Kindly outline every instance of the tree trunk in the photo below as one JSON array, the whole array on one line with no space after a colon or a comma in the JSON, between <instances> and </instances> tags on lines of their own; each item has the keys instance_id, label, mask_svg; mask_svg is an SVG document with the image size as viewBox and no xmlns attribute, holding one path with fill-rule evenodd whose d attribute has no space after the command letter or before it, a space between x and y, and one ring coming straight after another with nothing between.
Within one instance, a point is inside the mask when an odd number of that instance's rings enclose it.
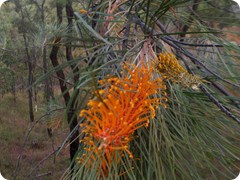
<instances>
[{"instance_id":1,"label":"tree trunk","mask_svg":"<svg viewBox=\"0 0 240 180\"><path fill-rule=\"evenodd\" d=\"M12 90L11 89L13 97L15 104L16 102L16 92L15 83L15 79L12 81L14 81L11 88Z\"/></svg>"},{"instance_id":2,"label":"tree trunk","mask_svg":"<svg viewBox=\"0 0 240 180\"><path fill-rule=\"evenodd\" d=\"M54 82L50 76L49 81L49 89L50 97L54 100L55 99L54 94Z\"/></svg>"},{"instance_id":3,"label":"tree trunk","mask_svg":"<svg viewBox=\"0 0 240 180\"><path fill-rule=\"evenodd\" d=\"M77 127L75 131L74 130L76 126L78 126L77 116L75 112L75 106L74 108L75 102L74 100L70 102L70 93L65 82L66 80L64 73L62 69L58 69L56 72L57 76L59 80L60 88L64 98L65 104L65 105L70 107L67 113L67 117L70 133L74 133L73 134L70 138L70 158L72 162L73 162L71 167L70 168L70 173L72 173L73 172L75 156L78 150L79 144L79 132ZM57 56L59 49L58 43L61 41L61 37L56 37L55 42L54 41L55 45L52 48L50 55L50 57L52 64L54 67L58 67L59 65L58 59ZM57 13L58 23L61 24L62 20L62 11L63 7L62 4L57 2L56 4L57 8Z\"/></svg>"},{"instance_id":4,"label":"tree trunk","mask_svg":"<svg viewBox=\"0 0 240 180\"><path fill-rule=\"evenodd\" d=\"M77 117L77 113L76 115L75 111L77 104L79 92L79 90L75 88L79 79L79 69L77 65L72 63L71 64L71 68L74 75L74 83L75 87L74 88L74 92L72 93L73 99L70 106L70 109L73 109L69 112L68 117L69 115L68 120L72 121L72 123L70 125L70 129L74 130L73 129L78 125ZM66 7L66 11L68 22L68 37L72 38L72 32L73 20L74 12L72 8L72 4L71 0L67 0ZM77 130L73 135L73 139L77 139L72 143L72 151L71 157L74 157L76 152L78 151L79 143L79 131ZM72 48L71 39L69 39L67 40L66 49L66 59L69 61L73 60L72 52ZM74 165L74 163L73 162L71 169L73 169Z\"/></svg>"},{"instance_id":5,"label":"tree trunk","mask_svg":"<svg viewBox=\"0 0 240 180\"><path fill-rule=\"evenodd\" d=\"M48 70L47 63L47 50L45 45L45 41L44 43L43 50L43 64L44 74L46 75ZM45 97L47 102L51 101L50 100L50 88L49 79L50 78L46 77L45 82ZM45 29L44 25L45 21L44 8L45 0L44 0L41 5L40 9L41 15L42 27L44 31L45 34Z\"/></svg>"},{"instance_id":6,"label":"tree trunk","mask_svg":"<svg viewBox=\"0 0 240 180\"><path fill-rule=\"evenodd\" d=\"M14 1L16 6L16 12L20 12L21 14L21 24L20 29L21 27L22 35L24 40L25 50L27 58L26 65L27 63L28 71L28 91L27 89L28 94L28 98L29 114L30 121L33 122L34 120L33 102L32 100L33 94L32 90L33 76L33 70L32 61L29 52L29 42L26 35L26 29L24 20L25 18L21 5L19 2L19 0L15 0L17 1Z\"/></svg>"},{"instance_id":7,"label":"tree trunk","mask_svg":"<svg viewBox=\"0 0 240 180\"><path fill-rule=\"evenodd\" d=\"M33 76L33 69L31 59L29 54L29 50L28 50L29 48L25 32L23 32L23 36L24 40L26 53L27 57L28 74L28 97L29 113L30 121L33 122L34 120L33 101L32 100L33 94L32 90Z\"/></svg>"},{"instance_id":8,"label":"tree trunk","mask_svg":"<svg viewBox=\"0 0 240 180\"><path fill-rule=\"evenodd\" d=\"M50 100L50 90L49 79L47 76L45 79L45 97L47 102L51 101ZM46 59L47 52L46 47L44 44L43 51L43 64L44 74L47 75L47 68L48 70L47 65L47 57Z\"/></svg>"}]
</instances>

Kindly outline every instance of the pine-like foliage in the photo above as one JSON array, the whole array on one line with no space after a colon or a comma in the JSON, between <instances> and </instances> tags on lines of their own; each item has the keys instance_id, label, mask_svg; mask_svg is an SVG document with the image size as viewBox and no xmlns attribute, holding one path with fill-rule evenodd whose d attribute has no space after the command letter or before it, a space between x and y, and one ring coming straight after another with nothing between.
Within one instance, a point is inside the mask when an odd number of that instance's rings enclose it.
<instances>
[{"instance_id":1,"label":"pine-like foliage","mask_svg":"<svg viewBox=\"0 0 240 180\"><path fill-rule=\"evenodd\" d=\"M240 168L240 146L239 142L240 132L239 94L240 84L239 58L240 48L228 38L226 30L239 23L240 19L233 13L226 13L232 10L232 4L226 1L172 0L92 1L88 0L76 4L78 8L75 13L75 31L72 37L68 37L74 47L74 61L80 69L80 78L76 86L79 91L79 126L81 139L74 172L70 177L74 179L144 179L148 180L173 179L232 179L236 177ZM67 170L62 179L69 178L70 174ZM230 34L239 35L235 31Z\"/></svg>"}]
</instances>

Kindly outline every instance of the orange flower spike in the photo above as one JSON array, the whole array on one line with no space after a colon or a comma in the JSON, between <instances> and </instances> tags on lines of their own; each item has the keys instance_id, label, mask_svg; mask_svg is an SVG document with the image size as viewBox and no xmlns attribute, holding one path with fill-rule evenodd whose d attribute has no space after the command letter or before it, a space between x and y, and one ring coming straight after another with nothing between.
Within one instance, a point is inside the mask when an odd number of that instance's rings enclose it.
<instances>
[{"instance_id":1,"label":"orange flower spike","mask_svg":"<svg viewBox=\"0 0 240 180\"><path fill-rule=\"evenodd\" d=\"M141 76L137 79L143 80L139 83L138 81L139 87L136 93L135 94L135 98L134 96L133 100L135 99L137 100L134 104L135 109L141 109L143 108L139 108L143 106L143 101L144 103L145 101L146 105L149 103L146 103L149 99L147 99L148 96L153 94L156 93L156 89L160 89L158 88L162 86L159 86L159 85L158 81L149 82L150 77L148 77L146 76L148 75L150 76L151 74L151 69L150 71L146 72L145 69L141 72L145 75L143 76ZM150 99L150 100L149 105L150 104L157 100L155 99ZM138 114L141 116L142 114L143 113L144 115L144 112L140 112L141 114ZM139 111L136 111L134 112L138 112ZM143 82L146 81L148 82ZM148 108L147 111L149 110ZM160 81L161 83L161 80Z\"/></svg>"},{"instance_id":2,"label":"orange flower spike","mask_svg":"<svg viewBox=\"0 0 240 180\"><path fill-rule=\"evenodd\" d=\"M132 114L132 118L138 117L145 114L149 111L149 105L152 103L158 103L159 99L148 99L148 96L153 94L156 93L156 89L158 89L158 87L151 83L147 83L143 82L145 83L139 83L139 87L141 87L137 89L135 94L134 92L134 97L132 99L132 103L133 109L130 109L129 107L129 111L125 114L131 114L133 111L134 113L134 115ZM138 111L144 109L141 107L145 106L148 106L148 108L143 110L145 110L146 110L146 112L142 111ZM145 87L148 86L150 87Z\"/></svg>"},{"instance_id":3,"label":"orange flower spike","mask_svg":"<svg viewBox=\"0 0 240 180\"><path fill-rule=\"evenodd\" d=\"M84 140L84 144L88 147L89 150L94 149L94 157L99 156L104 152L104 156L109 158L103 160L102 165L102 170L107 173L107 165L111 160L110 156L116 151L124 151L128 153L130 158L134 157L128 149L128 144L134 131L144 126L148 126L150 120L148 119L155 117L155 111L154 107L163 104L164 98L161 99L157 98L149 98L153 95L160 89L164 91L166 87L162 84L162 80L160 78L152 79L153 70L143 66L138 68L131 66L123 65L127 73L122 73L122 79L114 77L111 77L106 80L101 80L99 84L107 86L105 90L100 90L99 93L102 97L102 103L99 99L91 100L88 104L90 109L81 111L80 116L86 117L87 122L80 126L85 126L84 132L86 133Z\"/></svg>"}]
</instances>

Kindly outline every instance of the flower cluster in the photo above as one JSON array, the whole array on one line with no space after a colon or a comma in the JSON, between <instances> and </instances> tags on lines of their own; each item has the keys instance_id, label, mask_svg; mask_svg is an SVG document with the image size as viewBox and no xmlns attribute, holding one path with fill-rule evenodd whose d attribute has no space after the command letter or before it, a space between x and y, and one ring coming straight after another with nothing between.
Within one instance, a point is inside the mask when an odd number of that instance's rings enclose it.
<instances>
[{"instance_id":1,"label":"flower cluster","mask_svg":"<svg viewBox=\"0 0 240 180\"><path fill-rule=\"evenodd\" d=\"M186 69L185 69L180 65L178 61L173 54L165 53L160 53L155 62L155 67L160 74L166 79L170 80L173 82L178 83L182 86L186 88L190 88L197 89L201 83L201 79L199 76L193 75L188 73Z\"/></svg>"},{"instance_id":2,"label":"flower cluster","mask_svg":"<svg viewBox=\"0 0 240 180\"><path fill-rule=\"evenodd\" d=\"M149 125L150 119L154 118L156 114L156 110L159 105L165 107L166 102L167 100L165 92L166 88L164 80L168 79L172 81L180 84L184 87L200 86L201 81L200 77L189 74L178 62L174 55L166 53L161 53L156 60L153 67L148 67L143 65L138 67L124 64L123 67L124 71L121 73L121 77L108 77L105 79L98 81L102 88L95 92L96 96L88 102L88 109L85 109L80 112L80 117L85 117L86 121L81 126L85 135L83 141L86 153L79 159L80 163L86 162L88 158L86 165L91 167L96 160L100 160L100 165L97 166L102 173L101 175L107 176L110 169L111 162L115 161L119 163L119 158L126 152L131 159L133 156L129 149L129 142L133 139L133 135L135 131L144 126L146 127ZM159 77L154 76L154 68L162 75Z\"/></svg>"},{"instance_id":3,"label":"flower cluster","mask_svg":"<svg viewBox=\"0 0 240 180\"><path fill-rule=\"evenodd\" d=\"M128 153L130 158L134 158L132 154L129 150L129 142L132 138L133 133L138 129L149 124L149 120L155 116L155 108L160 105L165 106L166 98L164 93L166 88L163 84L161 78L153 79L153 68L149 68L144 66L138 67L128 65L124 65L124 71L121 78L117 77L110 77L104 80L98 81L102 85L106 87L101 90L98 90L99 98L90 100L88 104L89 108L80 112L80 116L86 118L86 122L80 126L84 127L85 137L83 140L87 151L94 152L91 159L99 158L101 156L106 158L102 160L102 170L106 173L108 164L115 151L123 152L124 151ZM153 96L159 93L163 95L161 98Z\"/></svg>"}]
</instances>

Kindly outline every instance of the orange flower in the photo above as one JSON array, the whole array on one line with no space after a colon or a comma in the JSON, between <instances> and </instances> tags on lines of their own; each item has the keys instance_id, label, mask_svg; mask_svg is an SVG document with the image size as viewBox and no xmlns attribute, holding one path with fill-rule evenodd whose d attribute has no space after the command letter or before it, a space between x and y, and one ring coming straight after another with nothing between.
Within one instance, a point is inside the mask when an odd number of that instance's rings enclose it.
<instances>
[{"instance_id":1,"label":"orange flower","mask_svg":"<svg viewBox=\"0 0 240 180\"><path fill-rule=\"evenodd\" d=\"M186 69L183 68L173 54L165 53L160 53L155 62L155 67L160 74L166 79L168 79L172 81L173 82L178 83L184 87L190 87L196 90L201 83L201 79L199 76L193 75L188 73Z\"/></svg>"},{"instance_id":2,"label":"orange flower","mask_svg":"<svg viewBox=\"0 0 240 180\"><path fill-rule=\"evenodd\" d=\"M106 160L103 161L102 166L106 168L106 161L110 164L110 157L115 151L126 152L128 153L130 158L134 158L132 154L129 150L128 144L131 139L134 132L138 129L144 126L148 126L150 119L155 116L155 110L158 105L165 105L166 97L161 98L153 97L153 95L158 94L160 90L164 91L166 87L162 83L162 79L160 78L152 79L153 71L152 67L149 69L144 66L138 68L134 66L132 67L124 65L126 73L122 73L122 78L116 77L112 77L105 80L101 80L99 84L105 85L106 88L97 92L101 97L101 99L93 99L88 103L89 109L80 111L80 116L86 118L86 122L80 126L84 126L85 137L83 141L89 151L94 151L95 155L104 154Z\"/></svg>"},{"instance_id":3,"label":"orange flower","mask_svg":"<svg viewBox=\"0 0 240 180\"><path fill-rule=\"evenodd\" d=\"M81 9L79 10L80 14L87 14L87 10L83 9Z\"/></svg>"}]
</instances>

